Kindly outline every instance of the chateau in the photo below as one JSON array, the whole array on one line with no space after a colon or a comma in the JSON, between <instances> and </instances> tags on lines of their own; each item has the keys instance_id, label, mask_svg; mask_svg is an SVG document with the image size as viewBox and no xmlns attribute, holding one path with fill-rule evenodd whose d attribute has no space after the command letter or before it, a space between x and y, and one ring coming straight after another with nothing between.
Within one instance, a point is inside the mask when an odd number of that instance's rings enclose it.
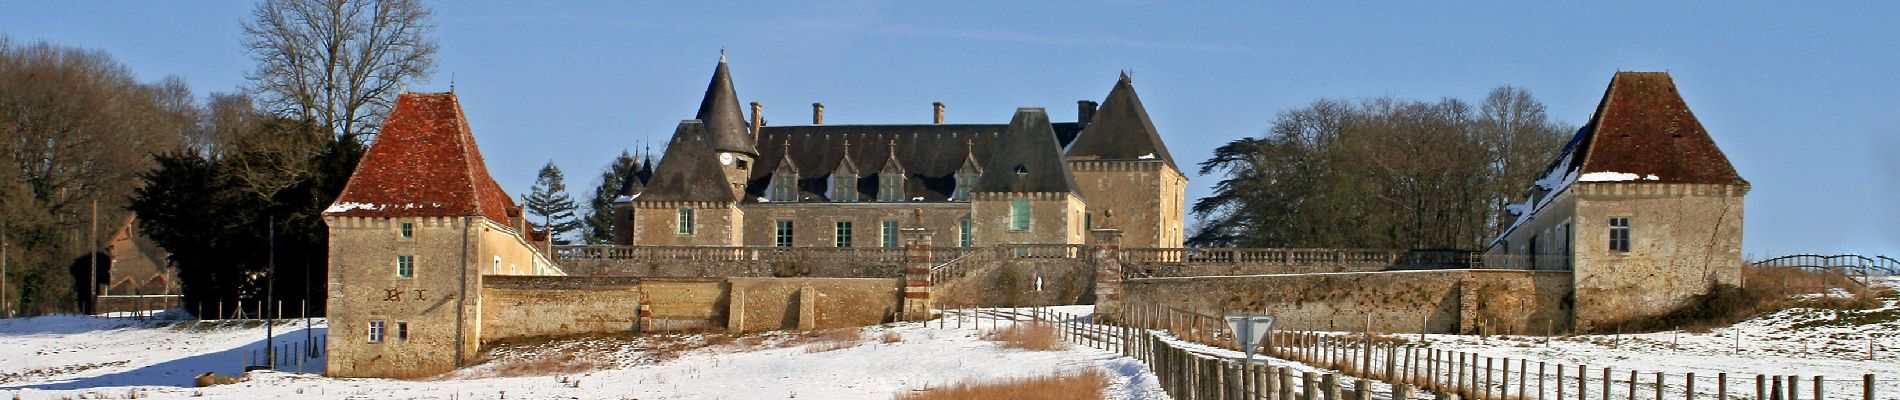
<instances>
[{"instance_id":1,"label":"chateau","mask_svg":"<svg viewBox=\"0 0 1900 400\"><path fill-rule=\"evenodd\" d=\"M1078 101L1078 122L1057 124L1042 108L1020 108L1003 124L944 124L944 104L937 103L931 124L825 125L823 104L813 104L812 125L766 126L760 103L752 102L750 120L743 114L728 63L722 55L694 118L679 123L657 167L626 180L617 209L623 211L617 238L626 245L827 247L898 247L901 229L925 228L938 233L931 244L941 247L980 247L1004 244L1083 244L1092 228L1110 226L1124 231L1124 245L1142 247L1180 247L1183 241L1184 193L1187 182L1125 74L1118 79L1103 102Z\"/></svg>"}]
</instances>

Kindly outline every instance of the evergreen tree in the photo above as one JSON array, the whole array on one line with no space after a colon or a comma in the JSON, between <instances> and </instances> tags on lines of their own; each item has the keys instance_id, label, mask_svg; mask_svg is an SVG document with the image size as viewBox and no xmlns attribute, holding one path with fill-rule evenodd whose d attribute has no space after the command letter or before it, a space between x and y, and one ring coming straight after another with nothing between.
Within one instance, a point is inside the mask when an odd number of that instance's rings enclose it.
<instances>
[{"instance_id":1,"label":"evergreen tree","mask_svg":"<svg viewBox=\"0 0 1900 400\"><path fill-rule=\"evenodd\" d=\"M603 170L591 201L589 213L584 221L588 229L585 239L588 244L610 244L614 242L613 225L618 216L612 202L619 195L625 180L636 172L638 164L630 152L624 151Z\"/></svg>"},{"instance_id":2,"label":"evergreen tree","mask_svg":"<svg viewBox=\"0 0 1900 400\"><path fill-rule=\"evenodd\" d=\"M524 197L525 208L530 217L538 217L540 221L536 228L547 231L551 240L556 244L569 244L568 240L561 238L579 229L581 224L576 215L577 206L568 193L564 181L564 175L551 160L539 172L530 193ZM535 218L530 218L532 224Z\"/></svg>"}]
</instances>

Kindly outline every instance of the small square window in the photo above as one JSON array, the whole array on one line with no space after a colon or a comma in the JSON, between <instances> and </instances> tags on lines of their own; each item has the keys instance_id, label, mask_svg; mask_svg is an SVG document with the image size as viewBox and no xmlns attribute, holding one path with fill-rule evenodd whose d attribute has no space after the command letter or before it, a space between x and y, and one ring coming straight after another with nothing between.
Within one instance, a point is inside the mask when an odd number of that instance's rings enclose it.
<instances>
[{"instance_id":1,"label":"small square window","mask_svg":"<svg viewBox=\"0 0 1900 400\"><path fill-rule=\"evenodd\" d=\"M398 276L402 278L412 278L414 275L414 255L399 255L397 258L397 268Z\"/></svg>"},{"instance_id":2,"label":"small square window","mask_svg":"<svg viewBox=\"0 0 1900 400\"><path fill-rule=\"evenodd\" d=\"M401 222L400 225L400 237L403 239L410 239L414 237L414 222Z\"/></svg>"},{"instance_id":3,"label":"small square window","mask_svg":"<svg viewBox=\"0 0 1900 400\"><path fill-rule=\"evenodd\" d=\"M409 325L405 322L397 322L397 339L400 341L406 341L409 335Z\"/></svg>"},{"instance_id":4,"label":"small square window","mask_svg":"<svg viewBox=\"0 0 1900 400\"><path fill-rule=\"evenodd\" d=\"M383 341L385 330L384 321L380 320L371 320L368 324L368 332L367 339L369 343L380 343Z\"/></svg>"}]
</instances>

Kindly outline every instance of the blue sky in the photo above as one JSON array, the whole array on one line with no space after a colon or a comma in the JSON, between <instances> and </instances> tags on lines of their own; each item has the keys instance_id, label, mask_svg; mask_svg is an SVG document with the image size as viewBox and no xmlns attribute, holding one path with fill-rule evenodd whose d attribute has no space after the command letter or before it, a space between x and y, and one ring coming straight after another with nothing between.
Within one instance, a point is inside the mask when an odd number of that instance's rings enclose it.
<instances>
[{"instance_id":1,"label":"blue sky","mask_svg":"<svg viewBox=\"0 0 1900 400\"><path fill-rule=\"evenodd\" d=\"M680 119L691 118L722 46L728 49L741 100L763 102L767 119L783 124L808 124L811 102L826 103L828 123L928 123L931 101L945 102L952 123L1003 123L1015 107L1046 107L1057 120L1072 120L1075 100L1101 100L1121 70L1133 70L1136 86L1173 153L1187 169L1223 142L1263 131L1276 113L1325 97L1479 98L1491 87L1507 84L1525 87L1547 104L1553 117L1576 125L1588 118L1613 72L1620 70L1671 71L1689 105L1754 189L1746 200L1745 253L1756 257L1800 252L1900 254L1900 250L1900 22L1900 3L1713 3L1597 2L1562 4L1508 2L1293 4L1108 2L836 2L805 4L614 2L435 2L439 69L431 81L411 85L411 90L446 90L452 77L494 176L513 194L524 193L540 164L552 160L565 170L578 198L612 156L648 141L663 141ZM44 41L108 51L147 81L178 74L201 93L235 90L252 64L239 43L251 5L232 2L8 2L0 5L0 33L19 41ZM1198 177L1191 172L1190 200L1201 197L1218 177Z\"/></svg>"}]
</instances>

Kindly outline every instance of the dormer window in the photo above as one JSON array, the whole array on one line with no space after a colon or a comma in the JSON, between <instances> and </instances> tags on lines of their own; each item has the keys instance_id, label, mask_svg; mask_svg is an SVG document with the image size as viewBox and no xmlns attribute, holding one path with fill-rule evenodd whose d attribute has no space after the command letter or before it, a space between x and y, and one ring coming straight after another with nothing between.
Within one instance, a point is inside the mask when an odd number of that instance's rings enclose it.
<instances>
[{"instance_id":1,"label":"dormer window","mask_svg":"<svg viewBox=\"0 0 1900 400\"><path fill-rule=\"evenodd\" d=\"M857 177L848 175L837 175L832 178L832 184L830 196L833 202L852 202L857 201Z\"/></svg>"},{"instance_id":2,"label":"dormer window","mask_svg":"<svg viewBox=\"0 0 1900 400\"><path fill-rule=\"evenodd\" d=\"M773 175L769 200L775 202L790 202L798 200L797 179L797 175Z\"/></svg>"},{"instance_id":3,"label":"dormer window","mask_svg":"<svg viewBox=\"0 0 1900 400\"><path fill-rule=\"evenodd\" d=\"M904 190L903 189L904 179L902 175L886 173L879 176L878 200L882 202L899 202L903 201Z\"/></svg>"}]
</instances>

